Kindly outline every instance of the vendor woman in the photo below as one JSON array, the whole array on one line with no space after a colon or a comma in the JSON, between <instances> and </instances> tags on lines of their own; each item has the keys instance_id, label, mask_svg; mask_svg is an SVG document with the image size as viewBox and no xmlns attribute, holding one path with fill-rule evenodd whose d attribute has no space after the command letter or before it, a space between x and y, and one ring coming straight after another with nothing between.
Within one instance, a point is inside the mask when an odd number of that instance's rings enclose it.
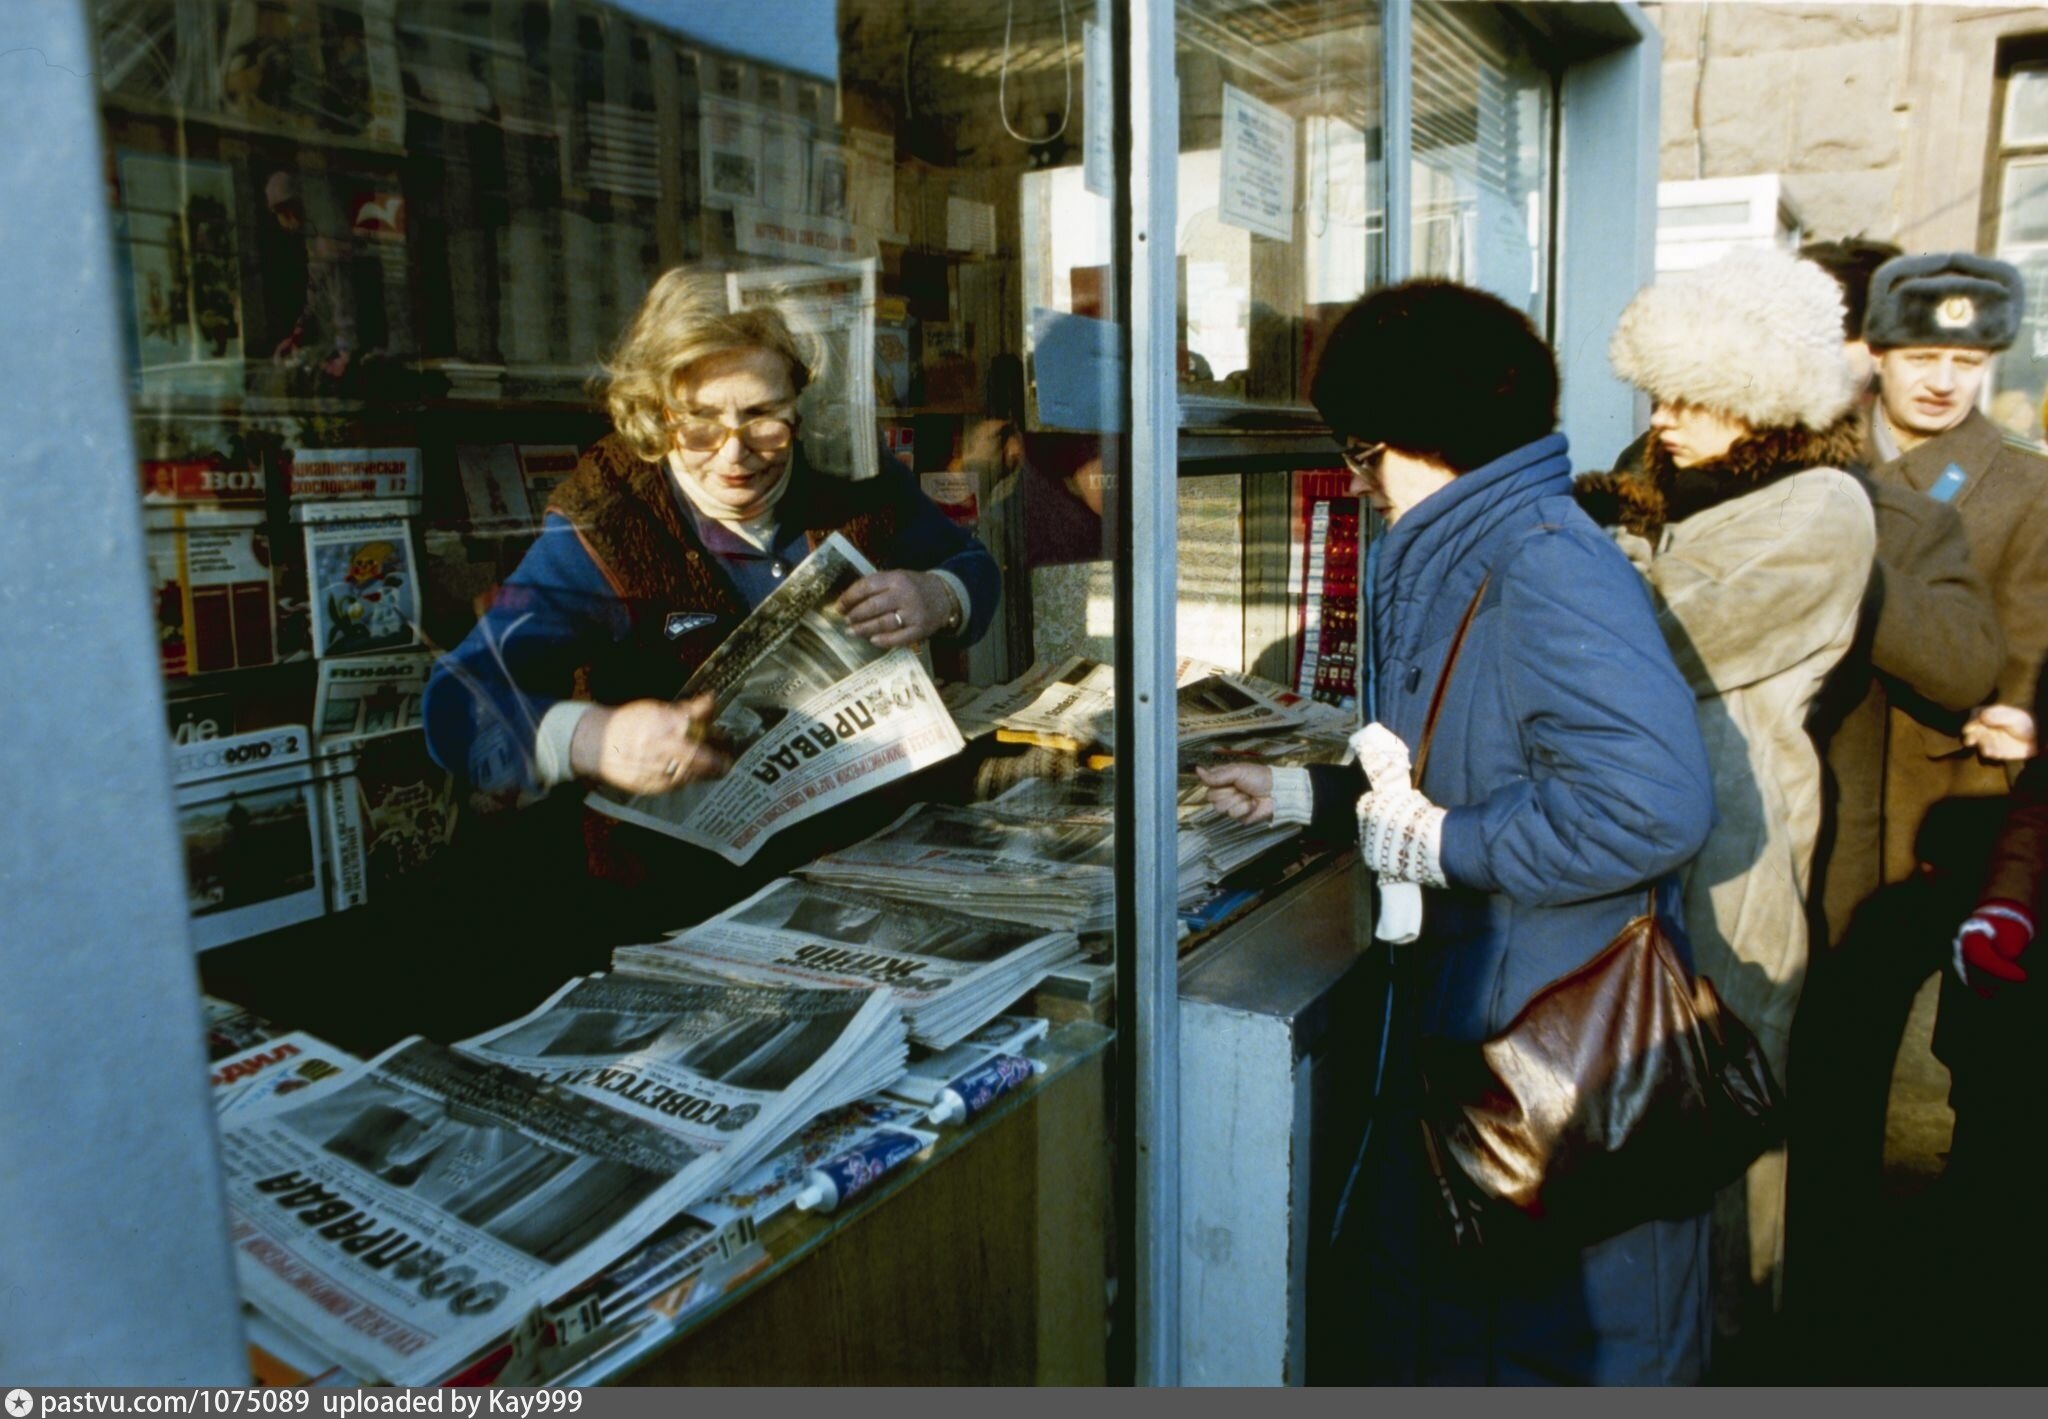
<instances>
[{"instance_id":1,"label":"vendor woman","mask_svg":"<svg viewBox=\"0 0 2048 1419\"><path fill-rule=\"evenodd\" d=\"M909 471L885 456L879 477L855 482L813 469L804 458L798 399L813 373L783 317L773 308L728 311L723 276L676 269L656 281L604 371L604 396L615 430L592 446L549 500L541 534L468 637L438 664L424 696L425 737L435 759L472 790L503 799L533 794L572 779L655 795L722 773L728 761L704 736L713 712L710 697L674 702L692 672L819 542L836 530L881 570L853 584L839 601L852 630L882 649L933 641L969 644L986 630L997 606L1000 573L987 550L924 497ZM642 875L646 834L599 820L585 824L592 872L615 880Z\"/></svg>"}]
</instances>

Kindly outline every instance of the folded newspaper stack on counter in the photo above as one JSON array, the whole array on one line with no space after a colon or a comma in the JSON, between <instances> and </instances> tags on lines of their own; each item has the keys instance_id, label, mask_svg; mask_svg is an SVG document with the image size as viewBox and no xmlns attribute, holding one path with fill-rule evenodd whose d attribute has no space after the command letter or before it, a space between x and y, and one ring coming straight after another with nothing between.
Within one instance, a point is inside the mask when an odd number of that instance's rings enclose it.
<instances>
[{"instance_id":1,"label":"folded newspaper stack on counter","mask_svg":"<svg viewBox=\"0 0 2048 1419\"><path fill-rule=\"evenodd\" d=\"M1220 880L1296 834L1299 829L1287 825L1239 823L1209 803L1205 787L1191 775L1182 776L1177 787L1177 895L1184 906L1200 898ZM989 806L1014 818L1048 826L1080 824L1112 829L1114 781L1110 775L1090 772L1062 779L1027 779L994 800Z\"/></svg>"},{"instance_id":2,"label":"folded newspaper stack on counter","mask_svg":"<svg viewBox=\"0 0 2048 1419\"><path fill-rule=\"evenodd\" d=\"M699 1154L718 1159L691 1202L727 1185L765 1159L819 1113L873 1093L900 1074L907 1058L907 1036L887 994L866 981L814 989L792 980L752 984L675 971L667 980L635 975L598 975L572 980L528 1016L459 1043L455 1049L615 1106L682 1139Z\"/></svg>"},{"instance_id":3,"label":"folded newspaper stack on counter","mask_svg":"<svg viewBox=\"0 0 2048 1419\"><path fill-rule=\"evenodd\" d=\"M1047 678L1035 679L1038 688L1026 703L1003 709L999 695L975 704L970 710L997 715L998 737L1008 741L1043 744L1078 751L1095 744L1114 749L1115 698L1113 666L1079 656L1063 663ZM1279 686L1248 676L1226 672L1206 662L1184 658L1177 667L1177 739L1183 749L1219 738L1289 729L1303 722L1308 701ZM1029 686L1040 673L1036 666L1017 685Z\"/></svg>"},{"instance_id":4,"label":"folded newspaper stack on counter","mask_svg":"<svg viewBox=\"0 0 2048 1419\"><path fill-rule=\"evenodd\" d=\"M631 795L607 787L593 791L585 801L596 811L718 853L738 865L750 861L769 836L959 752L965 743L916 653L905 647L884 651L851 631L836 604L841 593L875 568L844 538L833 533L711 653L685 685L678 700L713 694L716 727L734 761L726 774L658 795Z\"/></svg>"},{"instance_id":5,"label":"folded newspaper stack on counter","mask_svg":"<svg viewBox=\"0 0 2048 1419\"><path fill-rule=\"evenodd\" d=\"M778 989L595 977L572 981L531 1014L452 1050L414 1037L382 1053L335 1091L222 1131L231 1234L245 1298L279 1326L361 1378L431 1385L493 1347L536 1306L566 1294L655 1235L672 1218L764 1159L820 1111L870 1093L903 1071L906 1045L900 1013L884 991Z\"/></svg>"},{"instance_id":6,"label":"folded newspaper stack on counter","mask_svg":"<svg viewBox=\"0 0 2048 1419\"><path fill-rule=\"evenodd\" d=\"M929 899L905 901L819 881L782 878L713 919L654 944L621 947L613 953L615 971L652 976L706 974L766 985L884 987L899 1001L913 1040L941 1049L971 1034L1040 981L1049 970L1080 955L1073 931L949 911Z\"/></svg>"},{"instance_id":7,"label":"folded newspaper stack on counter","mask_svg":"<svg viewBox=\"0 0 2048 1419\"><path fill-rule=\"evenodd\" d=\"M1224 678L1253 690L1301 717L1292 727L1201 741L1194 746L1183 740L1182 766L1233 761L1262 763L1273 767L1348 762L1352 755L1349 738L1358 725L1355 714L1303 696L1257 676L1228 674Z\"/></svg>"},{"instance_id":8,"label":"folded newspaper stack on counter","mask_svg":"<svg viewBox=\"0 0 2048 1419\"><path fill-rule=\"evenodd\" d=\"M860 843L820 857L799 871L806 880L906 902L949 907L986 917L1058 931L1080 933L1108 930L1113 922L1113 832L1109 821L1044 821L1017 817L986 807L959 807L924 804L914 807L880 833Z\"/></svg>"}]
</instances>

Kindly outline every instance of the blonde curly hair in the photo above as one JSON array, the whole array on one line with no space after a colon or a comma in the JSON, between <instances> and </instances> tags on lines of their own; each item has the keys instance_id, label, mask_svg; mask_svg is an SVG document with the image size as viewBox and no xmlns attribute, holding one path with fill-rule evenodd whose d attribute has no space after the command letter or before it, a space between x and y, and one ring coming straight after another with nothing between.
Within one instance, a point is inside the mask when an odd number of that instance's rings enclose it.
<instances>
[{"instance_id":1,"label":"blonde curly hair","mask_svg":"<svg viewBox=\"0 0 2048 1419\"><path fill-rule=\"evenodd\" d=\"M781 313L770 304L734 312L728 308L724 275L677 267L657 278L615 349L601 363L603 372L595 383L616 428L638 457L658 463L672 446L675 417L670 403L683 370L705 357L736 350L765 349L782 357L788 365L793 394L800 394L813 377L812 365Z\"/></svg>"}]
</instances>

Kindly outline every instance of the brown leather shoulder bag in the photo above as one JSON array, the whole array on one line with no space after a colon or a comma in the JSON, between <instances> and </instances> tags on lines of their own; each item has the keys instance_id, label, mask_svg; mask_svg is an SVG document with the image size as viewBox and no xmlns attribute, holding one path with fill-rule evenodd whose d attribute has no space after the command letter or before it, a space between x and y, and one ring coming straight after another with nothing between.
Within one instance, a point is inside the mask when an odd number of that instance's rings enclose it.
<instances>
[{"instance_id":1,"label":"brown leather shoulder bag","mask_svg":"<svg viewBox=\"0 0 2048 1419\"><path fill-rule=\"evenodd\" d=\"M1421 1041L1423 1144L1457 1246L1498 1248L1510 1237L1581 1246L1658 1216L1690 1216L1777 1139L1783 1126L1781 1094L1753 1033L1725 1006L1709 980L1689 973L1659 918L1652 884L1644 910L1584 964L1540 988L1503 1031L1478 1044L1441 1040ZM1420 789L1448 681L1487 586L1484 580L1458 628L1434 691L1414 765L1413 782Z\"/></svg>"}]
</instances>

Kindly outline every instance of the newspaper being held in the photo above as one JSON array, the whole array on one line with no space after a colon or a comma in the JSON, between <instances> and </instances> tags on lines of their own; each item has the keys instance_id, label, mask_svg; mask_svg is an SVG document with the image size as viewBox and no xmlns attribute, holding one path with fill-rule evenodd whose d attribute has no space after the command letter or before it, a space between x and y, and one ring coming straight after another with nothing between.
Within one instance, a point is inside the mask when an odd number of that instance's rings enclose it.
<instances>
[{"instance_id":1,"label":"newspaper being held","mask_svg":"<svg viewBox=\"0 0 2048 1419\"><path fill-rule=\"evenodd\" d=\"M1113 827L1106 815L1099 821L1054 821L1014 817L986 806L970 808L923 804L912 808L882 832L862 842L818 858L799 872L803 879L906 902L951 907L1000 920L1077 933L1107 930L1113 922Z\"/></svg>"},{"instance_id":2,"label":"newspaper being held","mask_svg":"<svg viewBox=\"0 0 2048 1419\"><path fill-rule=\"evenodd\" d=\"M457 1050L607 1104L673 1137L706 1162L692 1202L752 1168L818 1113L877 1090L902 1071L907 1055L905 1029L892 999L868 982L856 988L809 989L782 983L765 986L711 979L700 973L684 979L605 975L574 979L525 1017L457 1044Z\"/></svg>"},{"instance_id":3,"label":"newspaper being held","mask_svg":"<svg viewBox=\"0 0 2048 1419\"><path fill-rule=\"evenodd\" d=\"M913 1040L941 1049L969 1035L1044 977L1046 971L1079 955L1079 944L1072 932L997 920L793 878L781 878L720 915L658 943L621 947L612 956L617 971L654 975L707 973L738 980L817 987L885 987L899 1002Z\"/></svg>"},{"instance_id":4,"label":"newspaper being held","mask_svg":"<svg viewBox=\"0 0 2048 1419\"><path fill-rule=\"evenodd\" d=\"M412 1385L432 1384L513 1326L532 1306L564 1292L648 1237L688 1201L711 1168L682 1139L619 1111L414 1037L386 1051L335 1092L222 1131L222 1154L234 1251L244 1297L280 1326L359 1376Z\"/></svg>"},{"instance_id":5,"label":"newspaper being held","mask_svg":"<svg viewBox=\"0 0 2048 1419\"><path fill-rule=\"evenodd\" d=\"M1026 705L999 715L999 727L1011 737L1077 751L1093 743L1114 748L1114 669L1109 664L1078 657L1065 662ZM1177 740L1183 748L1218 738L1290 728L1302 722L1303 711L1279 698L1301 699L1275 686L1270 694L1250 677L1229 673L1199 660L1184 659L1177 665Z\"/></svg>"},{"instance_id":6,"label":"newspaper being held","mask_svg":"<svg viewBox=\"0 0 2048 1419\"><path fill-rule=\"evenodd\" d=\"M708 849L739 865L749 861L772 834L961 751L965 744L917 655L906 646L884 651L851 632L834 603L849 586L875 569L836 533L815 549L698 669L678 698L714 694L717 725L735 759L726 775L660 795L627 795L608 788L595 790L587 801L595 810Z\"/></svg>"}]
</instances>

